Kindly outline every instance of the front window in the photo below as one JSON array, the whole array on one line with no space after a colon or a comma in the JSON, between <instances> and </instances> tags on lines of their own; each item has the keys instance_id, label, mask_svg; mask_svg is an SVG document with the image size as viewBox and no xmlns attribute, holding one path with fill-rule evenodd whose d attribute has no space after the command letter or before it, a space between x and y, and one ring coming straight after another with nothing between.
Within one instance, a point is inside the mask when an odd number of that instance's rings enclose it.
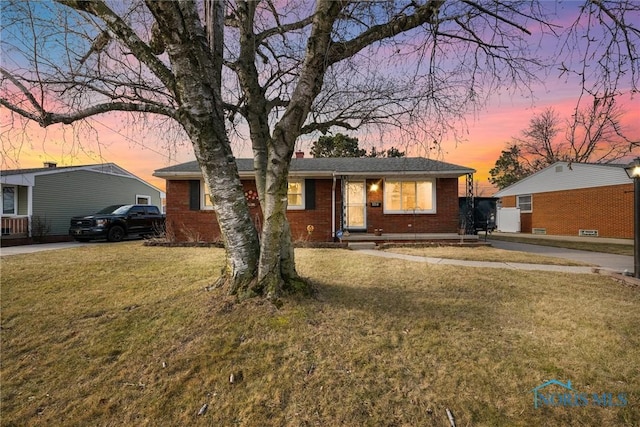
<instances>
[{"instance_id":1,"label":"front window","mask_svg":"<svg viewBox=\"0 0 640 427\"><path fill-rule=\"evenodd\" d=\"M435 192L433 180L422 180L418 181L400 180L386 180L384 188L384 213L412 213L416 212L423 213L435 213Z\"/></svg>"},{"instance_id":2,"label":"front window","mask_svg":"<svg viewBox=\"0 0 640 427\"><path fill-rule=\"evenodd\" d=\"M301 210L305 209L304 186L304 179L290 179L288 183L288 190L287 194L288 200L288 209L295 210ZM209 210L213 209L213 203L207 188L203 181L201 184L202 203L201 208L205 210ZM248 200L257 201L257 192L253 191L244 193Z\"/></svg>"},{"instance_id":3,"label":"front window","mask_svg":"<svg viewBox=\"0 0 640 427\"><path fill-rule=\"evenodd\" d=\"M304 209L304 180L290 179L288 183L288 190L287 194L288 200L288 209L297 209L299 210Z\"/></svg>"},{"instance_id":4,"label":"front window","mask_svg":"<svg viewBox=\"0 0 640 427\"><path fill-rule=\"evenodd\" d=\"M207 186L204 181L200 181L200 209L205 210L213 210L213 202Z\"/></svg>"},{"instance_id":5,"label":"front window","mask_svg":"<svg viewBox=\"0 0 640 427\"><path fill-rule=\"evenodd\" d=\"M213 209L213 202L211 197L209 193L207 192L204 193L204 198L203 202L204 206L204 209Z\"/></svg>"},{"instance_id":6,"label":"front window","mask_svg":"<svg viewBox=\"0 0 640 427\"><path fill-rule=\"evenodd\" d=\"M521 195L517 196L517 207L520 208L521 212L532 212L532 196L530 195Z\"/></svg>"},{"instance_id":7,"label":"front window","mask_svg":"<svg viewBox=\"0 0 640 427\"><path fill-rule=\"evenodd\" d=\"M16 191L16 187L12 186L7 186L2 188L2 213L6 215L17 215Z\"/></svg>"}]
</instances>

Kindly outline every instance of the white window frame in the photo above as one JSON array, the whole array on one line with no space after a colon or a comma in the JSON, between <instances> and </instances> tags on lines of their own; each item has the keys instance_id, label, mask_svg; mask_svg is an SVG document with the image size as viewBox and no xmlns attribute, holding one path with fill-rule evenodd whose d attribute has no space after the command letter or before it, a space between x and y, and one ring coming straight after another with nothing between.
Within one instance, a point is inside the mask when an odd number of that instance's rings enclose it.
<instances>
[{"instance_id":1,"label":"white window frame","mask_svg":"<svg viewBox=\"0 0 640 427\"><path fill-rule=\"evenodd\" d=\"M140 204L151 205L151 196L145 195L140 195L136 194L135 199L135 204ZM139 203L139 199L146 199L146 203Z\"/></svg>"},{"instance_id":2,"label":"white window frame","mask_svg":"<svg viewBox=\"0 0 640 427\"><path fill-rule=\"evenodd\" d=\"M291 179L289 179L288 182L289 183L295 182L300 183L301 193L301 205L292 205L288 203L287 204L287 210L305 210L305 205L306 207L305 200L305 179L295 178ZM287 198L289 195L289 191L287 191Z\"/></svg>"},{"instance_id":3,"label":"white window frame","mask_svg":"<svg viewBox=\"0 0 640 427\"><path fill-rule=\"evenodd\" d=\"M519 208L521 213L531 213L533 210L533 199L532 194L524 194L520 195L516 195L516 207ZM521 203L520 198L522 197L529 197L529 202L525 203L525 207L528 203L530 209L524 209L521 207Z\"/></svg>"},{"instance_id":4,"label":"white window frame","mask_svg":"<svg viewBox=\"0 0 640 427\"><path fill-rule=\"evenodd\" d=\"M200 180L200 195L201 193L200 208L202 210L213 210L213 203L207 199L209 195L208 190L203 180ZM305 179L290 179L289 182L297 182L301 183L301 191L302 205L291 205L287 204L287 210L305 210Z\"/></svg>"},{"instance_id":5,"label":"white window frame","mask_svg":"<svg viewBox=\"0 0 640 427\"><path fill-rule=\"evenodd\" d=\"M421 214L437 214L436 199L436 178L407 179L405 178L390 178L385 180L385 183L383 191L383 201L384 205L383 212L385 214L412 214L416 213ZM389 202L388 204L387 182L401 183L406 182L412 182L417 186L417 182L429 182L431 185L431 209L418 210L416 209L404 210L406 209L394 210L388 209Z\"/></svg>"},{"instance_id":6,"label":"white window frame","mask_svg":"<svg viewBox=\"0 0 640 427\"><path fill-rule=\"evenodd\" d=\"M13 185L6 185L2 186L2 196L1 194L2 199L0 203L1 203L2 207L1 215L6 216L17 216L18 214L18 187ZM13 191L13 212L11 213L5 213L4 208L4 190L12 187Z\"/></svg>"}]
</instances>

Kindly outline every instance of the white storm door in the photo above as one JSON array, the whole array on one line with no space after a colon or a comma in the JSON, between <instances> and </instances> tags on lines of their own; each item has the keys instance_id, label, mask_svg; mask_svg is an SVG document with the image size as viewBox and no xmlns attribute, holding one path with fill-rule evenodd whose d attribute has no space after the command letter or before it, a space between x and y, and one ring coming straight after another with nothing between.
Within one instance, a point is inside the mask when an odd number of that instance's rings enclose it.
<instances>
[{"instance_id":1,"label":"white storm door","mask_svg":"<svg viewBox=\"0 0 640 427\"><path fill-rule=\"evenodd\" d=\"M360 229L366 229L366 188L365 181L347 181L345 185L345 191L344 228L349 230Z\"/></svg>"}]
</instances>

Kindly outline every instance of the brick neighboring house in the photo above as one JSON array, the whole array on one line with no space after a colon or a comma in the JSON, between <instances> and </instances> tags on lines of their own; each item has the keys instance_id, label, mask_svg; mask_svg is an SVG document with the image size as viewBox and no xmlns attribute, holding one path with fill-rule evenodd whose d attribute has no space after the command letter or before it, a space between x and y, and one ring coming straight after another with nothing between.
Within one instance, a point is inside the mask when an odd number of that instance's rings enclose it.
<instances>
[{"instance_id":1,"label":"brick neighboring house","mask_svg":"<svg viewBox=\"0 0 640 427\"><path fill-rule=\"evenodd\" d=\"M423 158L304 158L297 152L297 158L292 159L289 178L289 203L287 215L291 225L293 240L334 241L339 230L355 233L374 233L376 229L383 229L383 233L457 233L459 217L458 190L458 177L476 172L469 168ZM155 170L154 176L166 179L166 204L167 224L178 241L198 240L205 241L219 241L220 233L197 161ZM256 191L252 159L237 159L239 172L252 215L258 227L263 223Z\"/></svg>"},{"instance_id":2,"label":"brick neighboring house","mask_svg":"<svg viewBox=\"0 0 640 427\"><path fill-rule=\"evenodd\" d=\"M524 233L575 236L594 236L633 239L633 182L628 177L622 164L595 164L558 162L498 192L493 196L501 198L501 208L520 207L520 231Z\"/></svg>"}]
</instances>

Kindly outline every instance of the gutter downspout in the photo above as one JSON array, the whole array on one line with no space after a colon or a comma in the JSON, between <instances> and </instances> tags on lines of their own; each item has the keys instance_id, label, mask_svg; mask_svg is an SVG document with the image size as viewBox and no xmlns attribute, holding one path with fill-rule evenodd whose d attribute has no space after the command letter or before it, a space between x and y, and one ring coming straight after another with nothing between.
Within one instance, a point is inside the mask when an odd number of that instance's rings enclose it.
<instances>
[{"instance_id":1,"label":"gutter downspout","mask_svg":"<svg viewBox=\"0 0 640 427\"><path fill-rule=\"evenodd\" d=\"M335 230L336 223L335 219L336 207L335 205L336 201L336 197L335 193L336 187L336 176L334 171L332 174L333 181L332 186L332 203L331 216L332 214L331 221L331 228L332 234L331 232L332 239L335 239L335 235L336 229Z\"/></svg>"}]
</instances>

